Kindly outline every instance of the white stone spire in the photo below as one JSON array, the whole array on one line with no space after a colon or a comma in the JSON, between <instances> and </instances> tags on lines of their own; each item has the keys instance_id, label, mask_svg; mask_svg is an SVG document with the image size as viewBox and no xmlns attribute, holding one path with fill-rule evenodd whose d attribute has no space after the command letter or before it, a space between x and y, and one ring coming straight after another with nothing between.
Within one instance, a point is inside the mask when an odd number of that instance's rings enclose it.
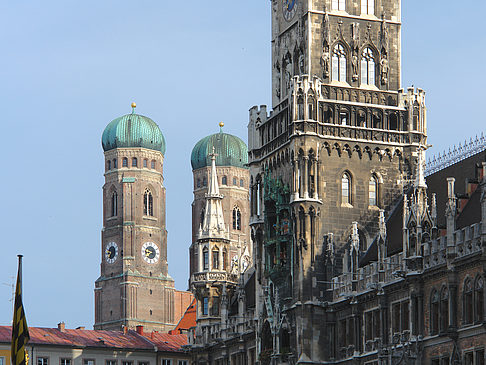
<instances>
[{"instance_id":1,"label":"white stone spire","mask_svg":"<svg viewBox=\"0 0 486 365\"><path fill-rule=\"evenodd\" d=\"M223 195L220 194L216 168L216 155L213 148L213 152L209 155L211 158L211 172L208 187L208 191L205 195L206 199L206 205L203 222L202 229L199 234L200 238L211 238L216 237L223 238L227 238L228 234L225 228L222 206Z\"/></svg>"}]
</instances>

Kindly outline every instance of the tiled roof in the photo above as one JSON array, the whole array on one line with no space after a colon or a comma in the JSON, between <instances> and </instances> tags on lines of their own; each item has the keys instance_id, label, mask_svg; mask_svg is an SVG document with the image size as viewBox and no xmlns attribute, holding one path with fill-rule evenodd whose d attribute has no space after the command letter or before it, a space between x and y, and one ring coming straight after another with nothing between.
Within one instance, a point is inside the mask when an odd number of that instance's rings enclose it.
<instances>
[{"instance_id":1,"label":"tiled roof","mask_svg":"<svg viewBox=\"0 0 486 365\"><path fill-rule=\"evenodd\" d=\"M155 347L160 351L181 351L180 347L187 344L187 335L173 335L154 333L154 340L150 339L151 334L141 335L134 331L130 330L125 333L121 331L90 330L76 329L66 329L62 331L57 328L49 328L29 327L30 339L29 344L42 345L69 346L69 347L82 348L88 347L95 348L105 348L128 349L154 351ZM11 339L11 326L0 326L0 343L10 343Z\"/></svg>"},{"instance_id":2,"label":"tiled roof","mask_svg":"<svg viewBox=\"0 0 486 365\"><path fill-rule=\"evenodd\" d=\"M184 314L174 330L173 329L173 333L181 333L190 329L191 328L196 326L196 301L194 298L191 303L186 310Z\"/></svg>"},{"instance_id":3,"label":"tiled roof","mask_svg":"<svg viewBox=\"0 0 486 365\"><path fill-rule=\"evenodd\" d=\"M148 333L144 335L147 339L157 347L158 351L171 352L182 352L181 347L188 344L187 334L169 334L165 333L151 332L153 333Z\"/></svg>"}]
</instances>

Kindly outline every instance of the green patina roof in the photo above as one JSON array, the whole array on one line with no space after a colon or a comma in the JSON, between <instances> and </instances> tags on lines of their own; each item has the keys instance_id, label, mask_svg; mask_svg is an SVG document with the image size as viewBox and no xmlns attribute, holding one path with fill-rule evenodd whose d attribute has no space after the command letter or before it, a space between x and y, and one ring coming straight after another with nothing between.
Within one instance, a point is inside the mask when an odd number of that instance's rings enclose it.
<instances>
[{"instance_id":1,"label":"green patina roof","mask_svg":"<svg viewBox=\"0 0 486 365\"><path fill-rule=\"evenodd\" d=\"M191 158L191 163L193 170L212 165L208 155L213 152L213 146L216 154L216 166L233 166L243 168L247 168L246 164L248 163L248 149L246 144L238 137L221 132L219 133L213 134L204 138L197 142L192 151Z\"/></svg>"},{"instance_id":2,"label":"green patina roof","mask_svg":"<svg viewBox=\"0 0 486 365\"><path fill-rule=\"evenodd\" d=\"M145 116L132 113L118 118L109 123L105 129L102 136L102 145L105 152L117 148L140 147L159 151L165 154L166 150L166 144L165 139L157 124L151 119Z\"/></svg>"}]
</instances>

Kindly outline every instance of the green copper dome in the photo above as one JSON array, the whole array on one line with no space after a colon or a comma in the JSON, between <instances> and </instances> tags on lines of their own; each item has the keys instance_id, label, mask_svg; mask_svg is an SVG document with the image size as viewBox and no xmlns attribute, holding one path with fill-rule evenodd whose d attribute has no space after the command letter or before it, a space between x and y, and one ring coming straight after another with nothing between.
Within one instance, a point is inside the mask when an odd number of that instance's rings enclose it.
<instances>
[{"instance_id":1,"label":"green copper dome","mask_svg":"<svg viewBox=\"0 0 486 365\"><path fill-rule=\"evenodd\" d=\"M248 163L248 149L246 144L238 137L221 132L219 133L213 134L204 138L197 142L192 151L191 158L191 163L193 170L212 165L211 164L211 159L207 156L213 152L213 146L216 154L216 166L231 166L243 168L247 168L246 164Z\"/></svg>"},{"instance_id":2,"label":"green copper dome","mask_svg":"<svg viewBox=\"0 0 486 365\"><path fill-rule=\"evenodd\" d=\"M151 119L145 116L132 113L118 118L109 123L105 129L102 136L102 145L105 152L117 148L141 147L158 151L165 155L166 147L165 139L157 124Z\"/></svg>"}]
</instances>

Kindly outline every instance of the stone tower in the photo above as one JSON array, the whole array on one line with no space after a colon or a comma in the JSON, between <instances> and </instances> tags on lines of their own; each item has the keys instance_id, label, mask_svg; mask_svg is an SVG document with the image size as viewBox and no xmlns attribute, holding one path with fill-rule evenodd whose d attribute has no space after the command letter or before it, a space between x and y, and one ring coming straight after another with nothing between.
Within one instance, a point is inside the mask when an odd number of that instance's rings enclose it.
<instances>
[{"instance_id":1,"label":"stone tower","mask_svg":"<svg viewBox=\"0 0 486 365\"><path fill-rule=\"evenodd\" d=\"M273 111L268 115L265 107L251 108L248 128L251 201L250 223L255 241L255 264L258 282L265 294L257 305L263 318L259 324L259 345L261 350L275 354L278 363L278 354L291 349L296 362L307 363L319 359L331 360L326 352L326 345L335 320L322 304L328 299L329 279L337 273L356 269L359 260L380 232L378 223L381 208L388 214L396 207L416 168L419 149L427 149L425 93L420 89L401 90L400 0L272 0L272 95ZM324 323L321 327L312 326L313 323Z\"/></svg>"},{"instance_id":2,"label":"stone tower","mask_svg":"<svg viewBox=\"0 0 486 365\"><path fill-rule=\"evenodd\" d=\"M109 123L103 133L102 141L105 157L105 183L103 187L103 224L101 246L101 274L95 283L95 329L119 330L123 327L133 328L141 324L149 330L167 331L175 327L174 308L174 282L168 273L167 257L166 204L165 189L163 182L163 165L166 146L164 138L157 124L149 118L134 113L134 103L132 113L118 118Z\"/></svg>"},{"instance_id":3,"label":"stone tower","mask_svg":"<svg viewBox=\"0 0 486 365\"><path fill-rule=\"evenodd\" d=\"M194 179L194 201L192 205L193 217L192 244L190 248L190 287L198 302L197 322L201 325L218 321L227 316L229 300L239 279L239 274L246 271L252 264L252 248L249 235L249 172L247 166L247 147L241 139L222 132L222 122L220 132L203 138L194 147L191 157Z\"/></svg>"}]
</instances>

